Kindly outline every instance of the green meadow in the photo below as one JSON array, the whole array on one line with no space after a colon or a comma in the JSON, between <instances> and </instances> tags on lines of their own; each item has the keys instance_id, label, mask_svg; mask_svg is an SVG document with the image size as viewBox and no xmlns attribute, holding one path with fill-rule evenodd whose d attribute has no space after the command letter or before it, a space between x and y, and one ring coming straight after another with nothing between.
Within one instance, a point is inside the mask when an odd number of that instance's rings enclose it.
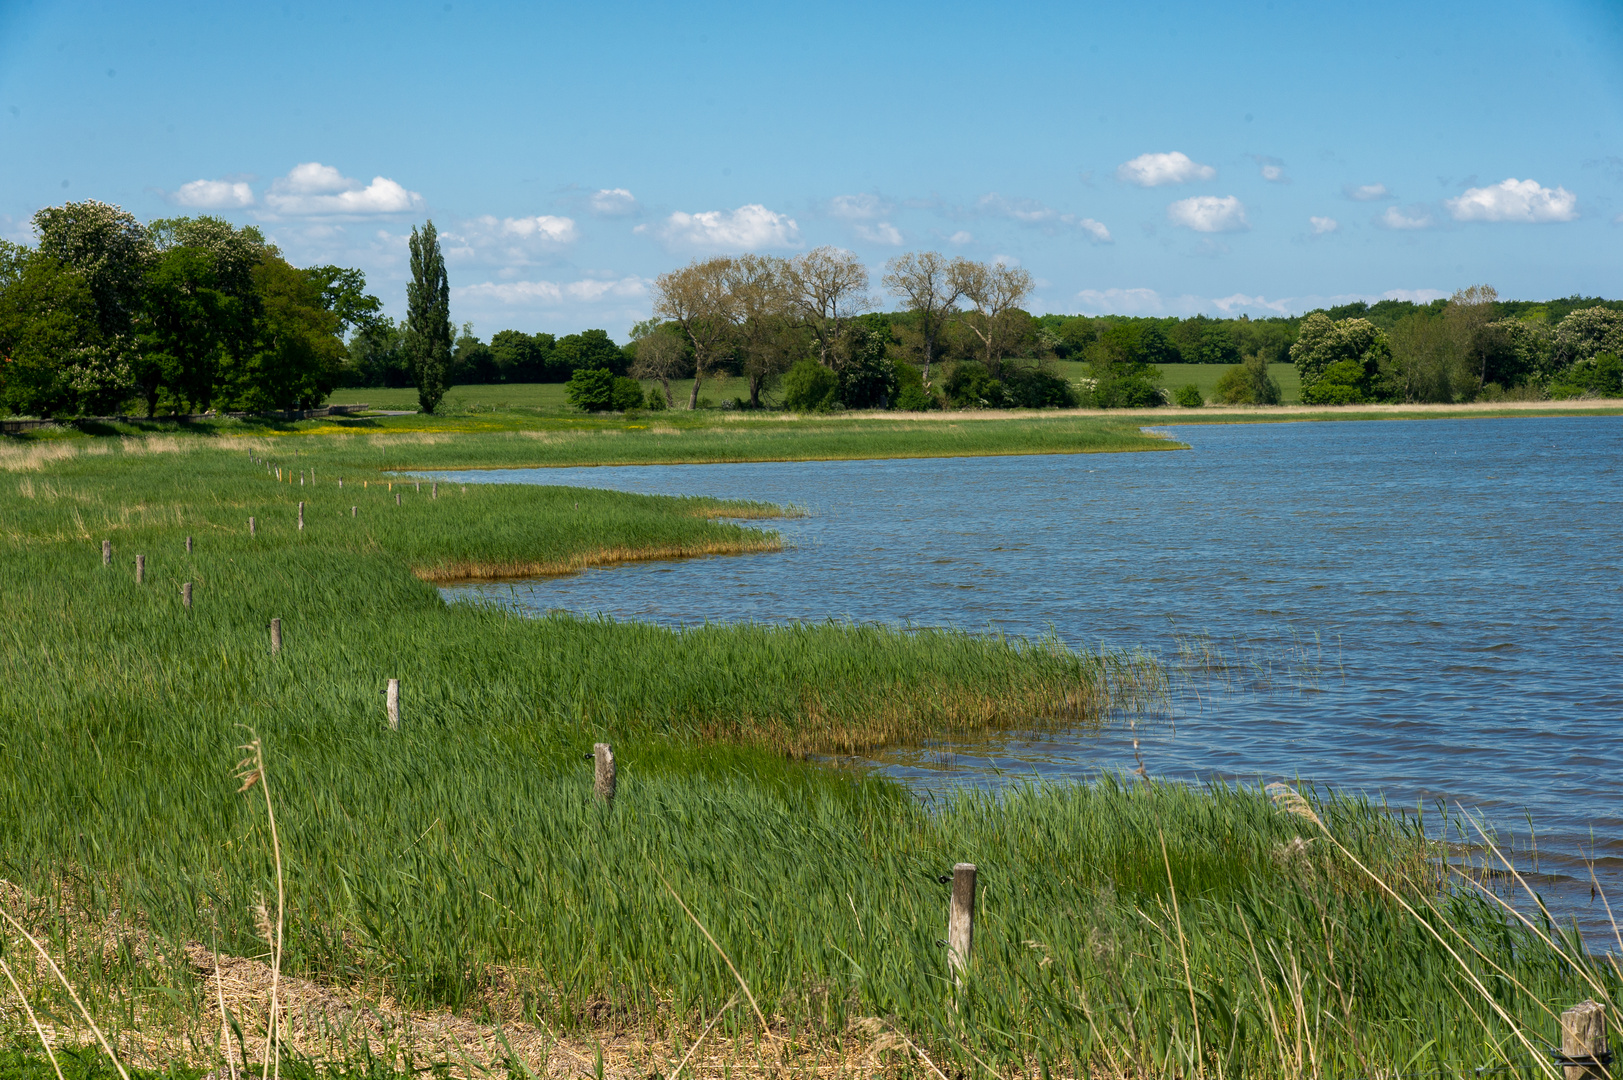
<instances>
[{"instance_id":1,"label":"green meadow","mask_svg":"<svg viewBox=\"0 0 1623 1080\"><path fill-rule=\"evenodd\" d=\"M569 424L496 416L259 425L228 422L148 435L46 433L0 442L0 745L0 901L62 966L90 1011L134 1060L204 1067L264 1060L268 1005L226 996L216 954L376 1008L600 1045L635 1034L639 1049L617 1074L674 1077L708 1032L707 1068L812 1076L823 1053L866 1075L1365 1076L1499 1069L1532 1075L1560 1008L1623 991L1617 968L1547 922L1516 923L1488 890L1503 879L1459 861L1469 827L1324 793L1184 786L1129 777L919 800L898 785L827 758L948 735L1109 724L1157 707L1168 687L1155 659L951 631L844 625L662 627L567 615L528 619L498 605L445 604L435 581L557 573L637 558L773 558L775 506L574 489L401 480L394 470L760 453L855 456L917 439L941 454L1048 440L1074 451L1169 445L1093 419L852 428L847 420L635 429L636 417ZM290 1016L280 1052L290 1068L333 1067L463 1070L456 1061ZM937 879L960 861L978 864L981 883L971 964L956 979L943 949L948 891ZM3 950L38 1015L86 1040L71 1000L15 933ZM611 742L620 777L612 804L594 799L589 752ZM8 1003L3 1024L16 1045L37 1047L27 1015ZM400 680L399 729L389 727L382 690ZM524 1077L535 1064L513 1054L486 1067Z\"/></svg>"}]
</instances>

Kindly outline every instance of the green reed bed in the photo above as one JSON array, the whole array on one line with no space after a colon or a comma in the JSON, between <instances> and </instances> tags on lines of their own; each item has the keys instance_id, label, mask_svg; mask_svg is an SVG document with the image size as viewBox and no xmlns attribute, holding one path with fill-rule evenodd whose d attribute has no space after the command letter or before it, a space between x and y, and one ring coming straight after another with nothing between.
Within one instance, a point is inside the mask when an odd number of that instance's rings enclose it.
<instances>
[{"instance_id":1,"label":"green reed bed","mask_svg":"<svg viewBox=\"0 0 1623 1080\"><path fill-rule=\"evenodd\" d=\"M490 605L446 605L423 577L446 565L589 561L604 551L759 540L762 534L711 516L766 508L576 490L395 483L395 492L323 440L245 445L179 439L10 447L0 467L0 736L0 875L16 885L2 896L65 962L93 1012L116 1028L173 1027L207 1058L210 979L183 959L188 942L261 957L283 867L286 972L419 1007L576 1030L636 1029L683 1046L720 1009L723 1034L761 1034L730 960L777 1037L836 1047L904 1036L933 1060L970 1072L1358 1076L1533 1064L1525 1040L1555 1038L1550 1010L1619 992L1617 973L1565 940L1566 958L1458 879L1439 878L1436 847L1416 823L1355 800L1274 803L1255 791L1140 783L1032 787L921 804L894 784L798 760L802 755L1002 727L1086 723L1161 694L1159 668L1142 658L1082 656L1052 643L851 626L715 626L683 631L559 615L532 621ZM947 892L935 879L960 860L980 865L981 887L973 969L956 989L942 948ZM241 794L233 766L250 729L262 740L281 846L272 845L260 786ZM612 740L622 781L612 808L593 801L585 750ZM70 1005L33 964L15 964L46 1015L71 1018ZM402 680L401 729L388 730L380 692L388 677ZM247 459L276 448L269 460L308 474L302 487ZM285 648L272 657L265 624L281 618ZM900 1041L889 1060L929 1072ZM145 583L134 583L134 554L147 555ZM27 1021L8 1011L5 1026L23 1038Z\"/></svg>"}]
</instances>

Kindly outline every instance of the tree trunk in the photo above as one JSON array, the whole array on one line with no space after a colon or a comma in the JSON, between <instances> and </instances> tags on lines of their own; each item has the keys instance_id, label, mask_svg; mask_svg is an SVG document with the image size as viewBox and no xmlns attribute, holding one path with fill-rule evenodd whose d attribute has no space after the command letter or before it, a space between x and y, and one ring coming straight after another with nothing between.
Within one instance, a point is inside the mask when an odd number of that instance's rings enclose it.
<instances>
[{"instance_id":1,"label":"tree trunk","mask_svg":"<svg viewBox=\"0 0 1623 1080\"><path fill-rule=\"evenodd\" d=\"M702 370L696 366L695 375L688 406L688 410L692 411L696 410L699 391L703 376Z\"/></svg>"},{"instance_id":2,"label":"tree trunk","mask_svg":"<svg viewBox=\"0 0 1623 1080\"><path fill-rule=\"evenodd\" d=\"M749 375L750 399L750 408L758 410L762 407L760 401L760 389L765 376L761 373L753 372Z\"/></svg>"},{"instance_id":3,"label":"tree trunk","mask_svg":"<svg viewBox=\"0 0 1623 1080\"><path fill-rule=\"evenodd\" d=\"M662 385L664 394L668 408L674 408L674 401L670 385L670 381L668 377L660 376L659 381Z\"/></svg>"}]
</instances>

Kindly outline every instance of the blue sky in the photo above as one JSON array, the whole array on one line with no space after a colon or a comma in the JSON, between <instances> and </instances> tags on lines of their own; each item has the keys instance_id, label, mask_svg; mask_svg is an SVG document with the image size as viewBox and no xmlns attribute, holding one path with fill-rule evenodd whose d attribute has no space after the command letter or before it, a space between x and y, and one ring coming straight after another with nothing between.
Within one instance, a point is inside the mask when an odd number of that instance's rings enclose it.
<instances>
[{"instance_id":1,"label":"blue sky","mask_svg":"<svg viewBox=\"0 0 1623 1080\"><path fill-rule=\"evenodd\" d=\"M854 249L876 273L894 253L919 248L1020 261L1038 280L1035 311L1152 314L1295 312L1342 298L1433 297L1481 281L1514 298L1623 292L1623 3L1107 4L515 4L474 2L0 3L0 236L26 240L33 211L69 199L102 198L145 218L206 211L262 227L295 262L358 265L394 314L404 309L405 235L429 216L445 236L455 315L486 335L506 327L562 333L599 325L617 336L648 311L651 278L700 254L747 250L789 254L826 243Z\"/></svg>"}]
</instances>

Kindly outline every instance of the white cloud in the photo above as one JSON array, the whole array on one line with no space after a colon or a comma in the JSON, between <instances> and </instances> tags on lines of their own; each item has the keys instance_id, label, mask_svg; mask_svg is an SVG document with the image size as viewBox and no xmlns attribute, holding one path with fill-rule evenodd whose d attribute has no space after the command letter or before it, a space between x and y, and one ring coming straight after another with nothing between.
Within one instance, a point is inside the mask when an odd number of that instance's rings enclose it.
<instances>
[{"instance_id":1,"label":"white cloud","mask_svg":"<svg viewBox=\"0 0 1623 1080\"><path fill-rule=\"evenodd\" d=\"M854 231L859 238L869 242L891 246L901 246L904 242L904 238L897 228L889 222L879 222L871 226L867 225L856 225Z\"/></svg>"},{"instance_id":2,"label":"white cloud","mask_svg":"<svg viewBox=\"0 0 1623 1080\"><path fill-rule=\"evenodd\" d=\"M1310 216L1309 220L1313 230L1314 235L1322 235L1338 231L1339 223L1336 219L1326 216Z\"/></svg>"},{"instance_id":3,"label":"white cloud","mask_svg":"<svg viewBox=\"0 0 1623 1080\"><path fill-rule=\"evenodd\" d=\"M575 242L579 235L573 218L546 215L499 219L489 214L463 222L443 232L444 248L448 260L523 266L531 264L538 255L544 255Z\"/></svg>"},{"instance_id":4,"label":"white cloud","mask_svg":"<svg viewBox=\"0 0 1623 1080\"><path fill-rule=\"evenodd\" d=\"M1457 198L1446 200L1445 204L1454 218L1460 221L1540 223L1572 221L1578 217L1576 196L1562 187L1546 188L1531 179L1523 181L1512 178L1487 187L1470 188Z\"/></svg>"},{"instance_id":5,"label":"white cloud","mask_svg":"<svg viewBox=\"0 0 1623 1080\"><path fill-rule=\"evenodd\" d=\"M1077 294L1077 300L1083 308L1103 314L1157 314L1163 310L1164 303L1159 293L1152 289L1144 288L1134 288L1128 289L1113 288L1104 290L1083 290Z\"/></svg>"},{"instance_id":6,"label":"white cloud","mask_svg":"<svg viewBox=\"0 0 1623 1080\"><path fill-rule=\"evenodd\" d=\"M946 238L948 242L955 245L963 245L973 242L973 235L967 231L963 230L958 230Z\"/></svg>"},{"instance_id":7,"label":"white cloud","mask_svg":"<svg viewBox=\"0 0 1623 1080\"><path fill-rule=\"evenodd\" d=\"M1116 172L1117 179L1143 187L1149 187L1183 183L1199 180L1211 180L1217 173L1213 167L1195 162L1182 152L1174 151L1167 153L1146 153L1119 166Z\"/></svg>"},{"instance_id":8,"label":"white cloud","mask_svg":"<svg viewBox=\"0 0 1623 1080\"><path fill-rule=\"evenodd\" d=\"M562 283L543 280L533 281L487 282L452 289L453 296L472 302L484 300L506 305L527 305L554 306L572 303L585 303L611 301L641 297L647 294L649 281L635 275L614 279L587 279Z\"/></svg>"},{"instance_id":9,"label":"white cloud","mask_svg":"<svg viewBox=\"0 0 1623 1080\"><path fill-rule=\"evenodd\" d=\"M254 205L255 197L248 182L200 179L183 184L172 196L172 201L183 206L200 209L235 209Z\"/></svg>"},{"instance_id":10,"label":"white cloud","mask_svg":"<svg viewBox=\"0 0 1623 1080\"><path fill-rule=\"evenodd\" d=\"M1390 207L1377 219L1377 223L1389 229L1404 231L1422 230L1432 227L1434 221L1424 206L1415 206L1402 211L1397 207Z\"/></svg>"},{"instance_id":11,"label":"white cloud","mask_svg":"<svg viewBox=\"0 0 1623 1080\"><path fill-rule=\"evenodd\" d=\"M1198 232L1209 233L1240 231L1249 229L1243 205L1237 197L1196 196L1174 202L1168 206L1167 215L1171 222Z\"/></svg>"},{"instance_id":12,"label":"white cloud","mask_svg":"<svg viewBox=\"0 0 1623 1080\"><path fill-rule=\"evenodd\" d=\"M1288 314L1291 300L1268 301L1263 295L1251 296L1241 293L1237 293L1230 296L1210 301L1211 305L1226 314L1243 309L1260 309L1282 314Z\"/></svg>"},{"instance_id":13,"label":"white cloud","mask_svg":"<svg viewBox=\"0 0 1623 1080\"><path fill-rule=\"evenodd\" d=\"M1073 215L1065 215L1061 220L1068 224L1074 225L1088 235L1090 242L1098 244L1113 242L1113 238L1107 227L1097 220L1090 218L1078 218Z\"/></svg>"},{"instance_id":14,"label":"white cloud","mask_svg":"<svg viewBox=\"0 0 1623 1080\"><path fill-rule=\"evenodd\" d=\"M1361 185L1346 185L1343 189L1345 195L1350 199L1363 202L1384 200L1393 197L1386 186L1380 183Z\"/></svg>"},{"instance_id":15,"label":"white cloud","mask_svg":"<svg viewBox=\"0 0 1623 1080\"><path fill-rule=\"evenodd\" d=\"M827 210L831 216L849 221L857 221L872 220L887 215L892 208L890 204L873 194L864 193L855 195L839 195L830 200Z\"/></svg>"},{"instance_id":16,"label":"white cloud","mask_svg":"<svg viewBox=\"0 0 1623 1080\"><path fill-rule=\"evenodd\" d=\"M981 196L975 208L981 213L990 216L1007 218L1029 224L1037 224L1054 220L1059 216L1055 210L1036 200L1028 199L1008 199L995 192Z\"/></svg>"},{"instance_id":17,"label":"white cloud","mask_svg":"<svg viewBox=\"0 0 1623 1080\"><path fill-rule=\"evenodd\" d=\"M420 208L423 204L422 195L409 191L393 180L380 176L363 186L359 181L342 176L338 169L315 162L297 164L286 176L273 181L265 197L266 206L276 214L291 216L351 216L400 213Z\"/></svg>"},{"instance_id":18,"label":"white cloud","mask_svg":"<svg viewBox=\"0 0 1623 1080\"><path fill-rule=\"evenodd\" d=\"M1393 289L1382 293L1380 299L1406 301L1418 304L1427 304L1434 300L1443 298L1451 294L1440 290L1432 289Z\"/></svg>"},{"instance_id":19,"label":"white cloud","mask_svg":"<svg viewBox=\"0 0 1623 1080\"><path fill-rule=\"evenodd\" d=\"M610 218L631 216L637 213L640 208L637 200L629 190L624 188L600 189L589 198L589 205L592 213L600 217Z\"/></svg>"},{"instance_id":20,"label":"white cloud","mask_svg":"<svg viewBox=\"0 0 1623 1080\"><path fill-rule=\"evenodd\" d=\"M655 232L669 246L721 251L746 251L761 248L780 248L797 246L800 241L799 227L794 219L770 210L760 204L749 204L730 211L710 211L695 213L673 212ZM647 230L647 226L639 226L632 231L640 233Z\"/></svg>"}]
</instances>

